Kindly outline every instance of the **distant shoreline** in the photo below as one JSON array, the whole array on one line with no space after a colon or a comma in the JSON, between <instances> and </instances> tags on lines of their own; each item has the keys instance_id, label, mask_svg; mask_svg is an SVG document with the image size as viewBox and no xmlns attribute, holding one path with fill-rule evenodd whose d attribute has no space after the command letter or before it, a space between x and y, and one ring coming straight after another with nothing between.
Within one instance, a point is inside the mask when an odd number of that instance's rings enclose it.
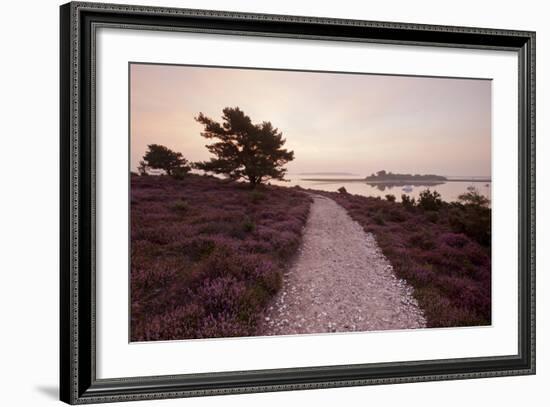
<instances>
[{"instance_id":1,"label":"distant shoreline","mask_svg":"<svg viewBox=\"0 0 550 407\"><path fill-rule=\"evenodd\" d=\"M458 182L468 182L491 183L491 179L469 178L462 178L439 180L417 180L407 179L377 180L368 180L364 178L348 178L350 179L342 178L300 178L301 181L328 182L361 182L371 184L412 184L419 183L426 184L435 183Z\"/></svg>"},{"instance_id":2,"label":"distant shoreline","mask_svg":"<svg viewBox=\"0 0 550 407\"><path fill-rule=\"evenodd\" d=\"M359 175L359 174L347 172L305 172L303 173L299 173L295 175L304 176L355 176Z\"/></svg>"}]
</instances>

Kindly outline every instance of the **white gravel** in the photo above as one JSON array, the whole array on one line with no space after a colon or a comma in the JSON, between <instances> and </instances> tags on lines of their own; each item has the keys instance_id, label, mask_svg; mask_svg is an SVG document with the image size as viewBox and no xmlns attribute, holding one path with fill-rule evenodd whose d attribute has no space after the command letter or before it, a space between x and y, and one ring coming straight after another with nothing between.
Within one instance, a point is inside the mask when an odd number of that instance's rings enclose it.
<instances>
[{"instance_id":1,"label":"white gravel","mask_svg":"<svg viewBox=\"0 0 550 407\"><path fill-rule=\"evenodd\" d=\"M382 253L373 235L365 232L361 226L350 217L344 209L331 199L317 195L312 195L314 200L304 232L302 245L294 263L285 275L283 287L263 317L259 329L258 335L275 335L421 328L426 326L426 321L421 310L412 295L412 288L403 280L397 278L389 261Z\"/></svg>"}]
</instances>

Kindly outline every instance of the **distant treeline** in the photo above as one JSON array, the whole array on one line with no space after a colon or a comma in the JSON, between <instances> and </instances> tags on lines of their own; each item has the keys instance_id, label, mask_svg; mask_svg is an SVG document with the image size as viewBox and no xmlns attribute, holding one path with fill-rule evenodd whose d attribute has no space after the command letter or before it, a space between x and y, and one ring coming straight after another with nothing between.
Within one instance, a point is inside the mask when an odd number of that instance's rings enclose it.
<instances>
[{"instance_id":1,"label":"distant treeline","mask_svg":"<svg viewBox=\"0 0 550 407\"><path fill-rule=\"evenodd\" d=\"M366 177L365 179L368 181L445 181L448 179L443 176L431 174L423 174L425 175L417 174L403 174L388 172L381 170L376 173Z\"/></svg>"}]
</instances>

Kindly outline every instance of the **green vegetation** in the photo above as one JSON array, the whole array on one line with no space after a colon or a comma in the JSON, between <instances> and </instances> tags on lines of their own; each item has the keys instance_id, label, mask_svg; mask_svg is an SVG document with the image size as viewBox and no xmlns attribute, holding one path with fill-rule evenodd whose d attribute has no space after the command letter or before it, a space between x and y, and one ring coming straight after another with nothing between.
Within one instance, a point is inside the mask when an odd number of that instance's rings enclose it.
<instances>
[{"instance_id":1,"label":"green vegetation","mask_svg":"<svg viewBox=\"0 0 550 407\"><path fill-rule=\"evenodd\" d=\"M143 341L225 337L254 335L262 313L281 286L283 273L298 249L311 202L308 195L298 189L262 185L251 191L245 183L224 181L211 177L189 174L183 181L166 176L131 176L131 341Z\"/></svg>"},{"instance_id":2,"label":"green vegetation","mask_svg":"<svg viewBox=\"0 0 550 407\"><path fill-rule=\"evenodd\" d=\"M263 122L259 124L253 124L249 116L237 107L233 108L225 107L223 111L223 125L200 113L196 120L204 126L204 131L200 134L207 139L215 139L220 140L205 147L216 156L208 161L195 163L195 168L208 172L226 175L234 180L245 179L253 186L258 185L271 179L283 180L286 172L284 165L294 159L294 152L282 148L286 141L282 136L282 133L269 122Z\"/></svg>"},{"instance_id":3,"label":"green vegetation","mask_svg":"<svg viewBox=\"0 0 550 407\"><path fill-rule=\"evenodd\" d=\"M414 295L425 314L429 327L449 327L487 325L491 323L491 211L488 200L474 190L461 196L458 202L444 202L436 191L425 190L421 193L419 200L403 195L401 204L392 200L331 192L315 191L333 199L346 209L352 218L362 225L365 231L373 233L384 254L390 261L398 277L403 278L414 287Z\"/></svg>"},{"instance_id":4,"label":"green vegetation","mask_svg":"<svg viewBox=\"0 0 550 407\"><path fill-rule=\"evenodd\" d=\"M164 146L157 144L150 144L141 162L140 161L139 171L141 175L147 175L149 169L159 169L164 171L168 175L174 175L179 178L181 178L190 171L191 167L188 165L188 161L184 158L181 153L172 151L172 150Z\"/></svg>"},{"instance_id":5,"label":"green vegetation","mask_svg":"<svg viewBox=\"0 0 550 407\"><path fill-rule=\"evenodd\" d=\"M441 195L436 191L431 191L428 189L420 192L418 201L417 205L421 208L427 211L437 211L443 204L443 200L442 202Z\"/></svg>"},{"instance_id":6,"label":"green vegetation","mask_svg":"<svg viewBox=\"0 0 550 407\"><path fill-rule=\"evenodd\" d=\"M422 175L418 174L403 174L388 172L381 170L376 173L366 177L365 180L370 181L382 181L386 182L391 181L401 182L410 181L447 181L447 177L431 174Z\"/></svg>"}]
</instances>

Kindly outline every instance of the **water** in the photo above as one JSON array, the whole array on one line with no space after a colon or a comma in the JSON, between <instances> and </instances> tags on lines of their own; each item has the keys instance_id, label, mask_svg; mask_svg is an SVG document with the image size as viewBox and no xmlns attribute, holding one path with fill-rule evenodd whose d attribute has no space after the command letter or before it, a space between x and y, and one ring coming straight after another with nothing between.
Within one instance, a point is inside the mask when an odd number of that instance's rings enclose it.
<instances>
[{"instance_id":1,"label":"water","mask_svg":"<svg viewBox=\"0 0 550 407\"><path fill-rule=\"evenodd\" d=\"M356 178L351 176L331 176L299 175L287 174L286 178L291 182L270 181L272 184L286 186L299 186L303 188L314 189L332 192L336 191L343 186L351 194L384 198L388 193L396 196L397 201L401 201L401 195L404 194L418 199L420 192L429 188L432 191L436 191L440 193L443 200L448 202L457 201L460 194L467 193L471 188L475 188L481 194L491 200L491 183L486 181L486 177L455 177L447 176L448 180L465 178L479 180L479 182L466 182L462 181L446 182L436 185L400 185L368 184L364 181L360 181L344 182L336 180L328 180L331 178L337 179L352 178ZM325 181L307 181L302 178L317 178L328 179Z\"/></svg>"}]
</instances>

